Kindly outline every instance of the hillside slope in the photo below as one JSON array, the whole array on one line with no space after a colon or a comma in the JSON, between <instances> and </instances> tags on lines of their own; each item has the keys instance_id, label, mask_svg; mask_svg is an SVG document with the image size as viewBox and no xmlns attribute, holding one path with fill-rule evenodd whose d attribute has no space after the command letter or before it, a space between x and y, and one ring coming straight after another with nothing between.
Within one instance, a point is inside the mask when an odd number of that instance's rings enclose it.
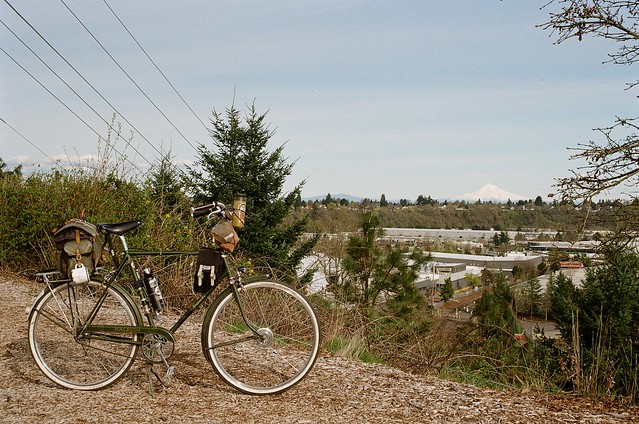
<instances>
[{"instance_id":1,"label":"hillside slope","mask_svg":"<svg viewBox=\"0 0 639 424\"><path fill-rule=\"evenodd\" d=\"M639 409L621 407L574 397L549 395L525 391L497 391L440 380L434 377L413 375L380 365L365 364L340 358L321 357L307 378L294 388L280 395L258 397L241 394L221 381L203 357L199 345L199 326L197 322L188 323L177 334L176 351L171 360L177 367L176 378L172 386L165 388L155 384L155 397L151 396L143 362L138 360L125 377L111 388L96 392L80 392L58 388L41 374L30 356L26 334L26 313L40 287L13 275L3 274L0 278L0 350L1 354L0 377L0 422L98 423L126 422L147 423L156 422L179 423L194 422L229 423L328 423L342 422L373 423L451 423L455 422L528 423L616 423L639 422Z\"/></svg>"}]
</instances>

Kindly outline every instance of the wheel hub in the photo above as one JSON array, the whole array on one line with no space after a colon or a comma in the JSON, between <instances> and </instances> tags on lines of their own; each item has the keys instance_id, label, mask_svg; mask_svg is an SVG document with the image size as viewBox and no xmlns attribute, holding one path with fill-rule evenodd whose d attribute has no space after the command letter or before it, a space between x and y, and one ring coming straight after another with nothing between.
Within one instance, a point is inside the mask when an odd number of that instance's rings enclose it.
<instances>
[{"instance_id":1,"label":"wheel hub","mask_svg":"<svg viewBox=\"0 0 639 424\"><path fill-rule=\"evenodd\" d=\"M261 337L260 344L264 346L269 346L273 344L274 336L272 331L268 328L261 328L257 330L257 332Z\"/></svg>"}]
</instances>

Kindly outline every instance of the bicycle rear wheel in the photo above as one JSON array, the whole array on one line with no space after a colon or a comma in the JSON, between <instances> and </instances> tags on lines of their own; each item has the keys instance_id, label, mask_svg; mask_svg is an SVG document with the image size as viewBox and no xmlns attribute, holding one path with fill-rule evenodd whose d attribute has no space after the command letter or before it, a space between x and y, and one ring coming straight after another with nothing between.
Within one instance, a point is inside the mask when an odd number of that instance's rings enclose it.
<instances>
[{"instance_id":1,"label":"bicycle rear wheel","mask_svg":"<svg viewBox=\"0 0 639 424\"><path fill-rule=\"evenodd\" d=\"M231 287L221 293L209 310L203 324L202 343L205 355L221 378L241 391L252 394L272 394L282 392L299 382L311 369L317 357L320 343L320 333L319 324L312 307L300 293L287 285L273 281L259 281L248 283L238 290L247 323L243 319L238 302L236 302Z\"/></svg>"},{"instance_id":2,"label":"bicycle rear wheel","mask_svg":"<svg viewBox=\"0 0 639 424\"><path fill-rule=\"evenodd\" d=\"M126 372L133 362L137 351L139 335L126 333L104 334L105 338L85 337L80 331L88 315L101 295L107 290L108 294L91 324L135 326L140 324L140 315L124 294L112 287L107 289L103 283L91 281L83 284L66 283L45 291L34 305L29 316L28 329L29 342L31 353L38 367L51 380L62 387L81 390L95 390L104 388L112 384Z\"/></svg>"}]
</instances>

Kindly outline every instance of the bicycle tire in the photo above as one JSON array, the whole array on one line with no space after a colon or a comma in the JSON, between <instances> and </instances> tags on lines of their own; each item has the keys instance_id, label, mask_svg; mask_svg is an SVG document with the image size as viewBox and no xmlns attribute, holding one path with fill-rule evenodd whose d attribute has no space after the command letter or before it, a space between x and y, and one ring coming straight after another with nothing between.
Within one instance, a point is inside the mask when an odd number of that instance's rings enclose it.
<instances>
[{"instance_id":1,"label":"bicycle tire","mask_svg":"<svg viewBox=\"0 0 639 424\"><path fill-rule=\"evenodd\" d=\"M117 381L129 368L134 361L137 352L139 335L124 333L113 334L123 341L117 342L84 337L76 334L106 286L102 282L93 281L84 284L66 283L44 291L32 307L28 323L28 334L30 351L38 367L47 377L60 386L71 389L84 390L96 390L105 388ZM92 323L114 325L140 325L141 319L139 312L124 293L113 286L108 288L108 293L101 307Z\"/></svg>"},{"instance_id":2,"label":"bicycle tire","mask_svg":"<svg viewBox=\"0 0 639 424\"><path fill-rule=\"evenodd\" d=\"M246 283L239 290L243 308L248 321L256 328L262 337L258 339L249 337L256 335L244 323L240 310L230 287L224 290L216 299L209 309L203 323L202 334L202 344L206 358L210 361L218 375L230 385L245 393L261 395L279 393L292 387L304 378L312 368L317 358L320 344L320 328L315 312L303 295L291 287L276 281L264 280Z\"/></svg>"}]
</instances>

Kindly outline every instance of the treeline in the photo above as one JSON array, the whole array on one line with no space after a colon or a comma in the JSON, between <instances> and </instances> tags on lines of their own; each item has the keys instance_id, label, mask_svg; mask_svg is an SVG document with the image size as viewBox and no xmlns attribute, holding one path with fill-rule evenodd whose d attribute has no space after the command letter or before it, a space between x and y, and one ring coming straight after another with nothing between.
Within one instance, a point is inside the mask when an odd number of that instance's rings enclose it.
<instances>
[{"instance_id":1,"label":"treeline","mask_svg":"<svg viewBox=\"0 0 639 424\"><path fill-rule=\"evenodd\" d=\"M344 201L344 199L333 199L329 202L320 201L297 204L295 214L301 216L310 213L310 228L315 231L336 232L352 231L357 228L358 216L362 210L375 210L380 216L384 227L450 229L464 229L510 231L549 229L555 230L569 237L579 237L578 233L584 230L595 231L611 231L615 229L619 210L619 201L604 201L585 207L559 202L547 203L534 201L499 204L488 202L467 203L463 201L442 203L433 202L421 204L413 203L405 205L393 204L381 206L380 202L365 200L360 202Z\"/></svg>"}]
</instances>

